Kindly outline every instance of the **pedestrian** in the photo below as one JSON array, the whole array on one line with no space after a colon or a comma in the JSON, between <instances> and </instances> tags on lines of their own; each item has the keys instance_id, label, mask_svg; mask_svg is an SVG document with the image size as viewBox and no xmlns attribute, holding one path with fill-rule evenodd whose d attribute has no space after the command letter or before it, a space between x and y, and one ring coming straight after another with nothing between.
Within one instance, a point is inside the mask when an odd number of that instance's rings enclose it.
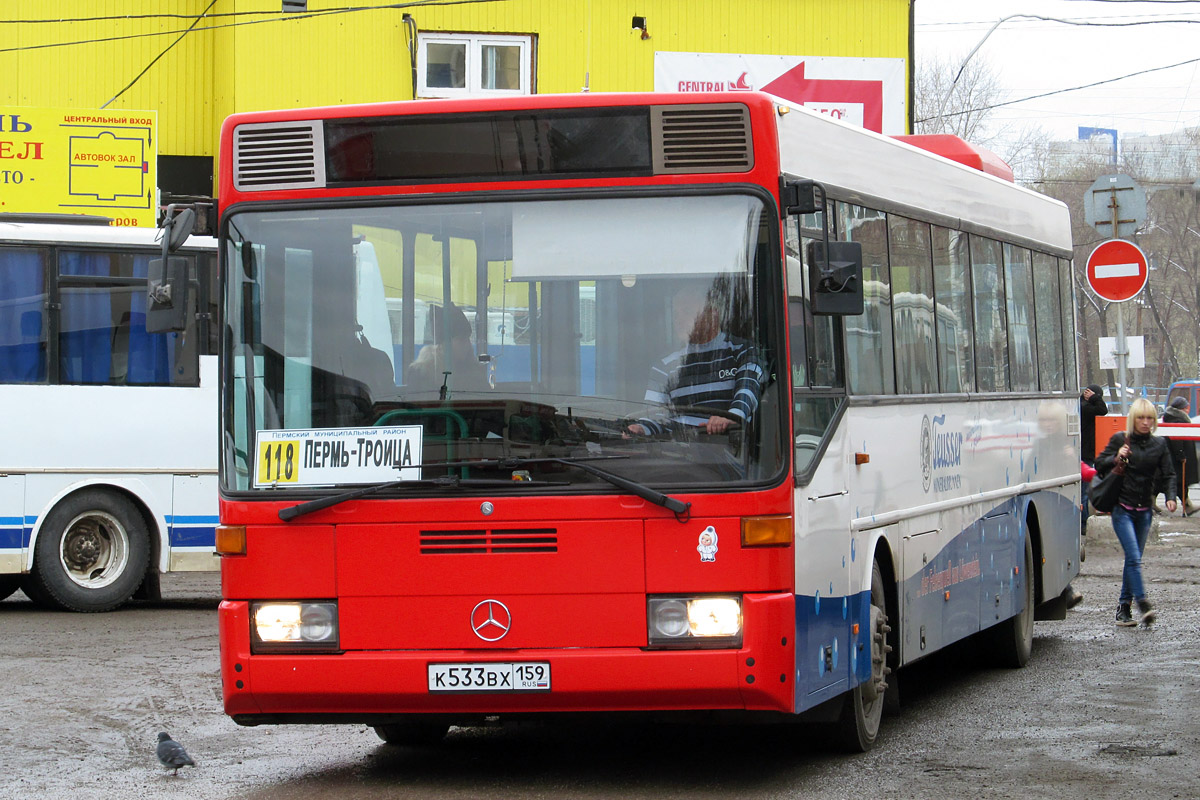
<instances>
[{"instance_id":1,"label":"pedestrian","mask_svg":"<svg viewBox=\"0 0 1200 800\"><path fill-rule=\"evenodd\" d=\"M1091 481L1097 473L1096 469L1081 459L1080 463L1082 494L1081 492L1081 509L1084 531L1086 531L1086 521L1088 517L1088 509L1087 488ZM1064 591L1067 609L1071 609L1082 603L1083 595L1069 583ZM1081 538L1080 547L1080 562L1084 562L1086 555L1085 544Z\"/></svg>"},{"instance_id":2,"label":"pedestrian","mask_svg":"<svg viewBox=\"0 0 1200 800\"><path fill-rule=\"evenodd\" d=\"M1158 425L1155 407L1146 398L1138 398L1131 405L1125 431L1115 433L1095 461L1097 472L1106 475L1112 470L1123 476L1118 501L1111 513L1114 531L1125 554L1122 580L1115 620L1118 626L1149 625L1155 620L1155 612L1147 597L1141 569L1141 560L1152 522L1152 505L1157 486L1164 486L1167 510L1172 513L1176 507L1174 471L1166 441L1153 435ZM1133 619L1131 606L1135 601L1140 618Z\"/></svg>"},{"instance_id":3,"label":"pedestrian","mask_svg":"<svg viewBox=\"0 0 1200 800\"><path fill-rule=\"evenodd\" d=\"M1095 432L1095 417L1108 415L1108 408L1103 398L1103 392L1100 386L1096 384L1087 385L1082 391L1080 399L1081 435L1081 459L1089 465L1094 465L1096 455Z\"/></svg>"},{"instance_id":4,"label":"pedestrian","mask_svg":"<svg viewBox=\"0 0 1200 800\"><path fill-rule=\"evenodd\" d=\"M1097 384L1090 384L1083 389L1080 396L1081 440L1081 466L1091 467L1095 460L1095 418L1108 414L1108 407L1104 400L1101 387ZM1086 537L1089 512L1088 487L1090 479L1086 479L1081 482L1080 525L1081 540L1080 547L1080 562L1085 557L1086 545L1082 537ZM1082 601L1084 595L1069 584L1066 590L1068 608L1073 608Z\"/></svg>"},{"instance_id":5,"label":"pedestrian","mask_svg":"<svg viewBox=\"0 0 1200 800\"><path fill-rule=\"evenodd\" d=\"M1197 455L1194 441L1185 439L1166 437L1176 475L1176 490L1185 516L1193 513L1196 509L1189 499L1188 484L1196 479L1197 471ZM1162 418L1163 423L1190 424L1189 403L1185 397L1178 397L1171 401Z\"/></svg>"}]
</instances>

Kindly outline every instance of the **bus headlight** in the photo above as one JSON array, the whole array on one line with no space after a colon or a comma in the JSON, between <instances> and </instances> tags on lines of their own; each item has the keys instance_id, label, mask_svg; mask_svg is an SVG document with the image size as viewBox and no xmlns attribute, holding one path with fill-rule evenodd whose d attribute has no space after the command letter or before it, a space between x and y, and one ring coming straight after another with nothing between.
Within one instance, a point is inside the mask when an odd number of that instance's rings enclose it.
<instances>
[{"instance_id":1,"label":"bus headlight","mask_svg":"<svg viewBox=\"0 0 1200 800\"><path fill-rule=\"evenodd\" d=\"M660 596L648 598L648 645L653 648L736 648L741 646L742 634L742 621L739 597L704 596L700 597Z\"/></svg>"},{"instance_id":2,"label":"bus headlight","mask_svg":"<svg viewBox=\"0 0 1200 800\"><path fill-rule=\"evenodd\" d=\"M251 653L324 652L333 652L339 649L337 604L333 602L288 602L266 601L251 604Z\"/></svg>"}]
</instances>

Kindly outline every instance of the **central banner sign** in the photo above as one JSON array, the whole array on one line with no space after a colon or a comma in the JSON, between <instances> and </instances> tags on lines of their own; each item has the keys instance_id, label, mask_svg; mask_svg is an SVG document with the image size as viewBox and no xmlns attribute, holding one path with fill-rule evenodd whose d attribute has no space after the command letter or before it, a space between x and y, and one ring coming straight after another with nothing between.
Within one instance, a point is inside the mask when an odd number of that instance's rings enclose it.
<instances>
[{"instance_id":1,"label":"central banner sign","mask_svg":"<svg viewBox=\"0 0 1200 800\"><path fill-rule=\"evenodd\" d=\"M905 125L905 59L784 56L744 54L657 52L655 56L655 91L671 92L762 91L814 111L887 135L903 135L907 133Z\"/></svg>"}]
</instances>

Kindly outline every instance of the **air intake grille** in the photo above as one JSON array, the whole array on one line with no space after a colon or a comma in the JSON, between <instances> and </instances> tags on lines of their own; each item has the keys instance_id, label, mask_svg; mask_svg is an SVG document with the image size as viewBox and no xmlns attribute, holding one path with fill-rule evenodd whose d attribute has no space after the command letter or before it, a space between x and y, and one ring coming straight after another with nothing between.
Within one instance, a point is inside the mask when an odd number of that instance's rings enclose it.
<instances>
[{"instance_id":1,"label":"air intake grille","mask_svg":"<svg viewBox=\"0 0 1200 800\"><path fill-rule=\"evenodd\" d=\"M660 106L652 107L653 165L655 174L672 173L745 172L753 168L753 149L748 109L739 103L726 105Z\"/></svg>"},{"instance_id":2,"label":"air intake grille","mask_svg":"<svg viewBox=\"0 0 1200 800\"><path fill-rule=\"evenodd\" d=\"M420 553L425 554L462 554L535 553L557 553L557 529L521 529L489 530L477 529L420 531Z\"/></svg>"},{"instance_id":3,"label":"air intake grille","mask_svg":"<svg viewBox=\"0 0 1200 800\"><path fill-rule=\"evenodd\" d=\"M234 187L240 191L255 191L300 188L322 188L325 184L325 173L323 127L319 121L307 122L265 123L239 125L234 131Z\"/></svg>"}]
</instances>

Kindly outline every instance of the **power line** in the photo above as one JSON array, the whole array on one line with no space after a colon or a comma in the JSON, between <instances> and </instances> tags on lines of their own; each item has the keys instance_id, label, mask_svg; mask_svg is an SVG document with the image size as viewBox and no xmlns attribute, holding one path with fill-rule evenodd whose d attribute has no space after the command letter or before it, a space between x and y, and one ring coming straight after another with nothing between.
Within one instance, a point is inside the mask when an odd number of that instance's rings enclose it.
<instances>
[{"instance_id":1,"label":"power line","mask_svg":"<svg viewBox=\"0 0 1200 800\"><path fill-rule=\"evenodd\" d=\"M206 8L179 37L164 49L127 85L109 100L101 106L101 110L105 108L133 86L149 69L190 32L194 29L197 24L205 17L207 13L218 0L210 0L209 4Z\"/></svg>"},{"instance_id":2,"label":"power line","mask_svg":"<svg viewBox=\"0 0 1200 800\"><path fill-rule=\"evenodd\" d=\"M156 13L154 14L99 16L70 18L62 17L39 19L0 19L0 24L47 24L89 22L118 21L152 20L157 19L193 19L195 15L186 14ZM241 12L219 12L206 15L210 18L249 16L261 16L280 13L275 11L245 11Z\"/></svg>"},{"instance_id":3,"label":"power line","mask_svg":"<svg viewBox=\"0 0 1200 800\"><path fill-rule=\"evenodd\" d=\"M415 0L411 2L390 3L376 6L361 6L322 10L305 13L289 13L267 19L252 20L199 27L194 31L210 31L242 26L276 22L289 22L341 14L368 11L447 6L502 2L505 0ZM0 48L0 53L19 52L87 44L105 43L185 33L194 29L190 28L182 30L174 30L96 38L92 39L5 48ZM274 13L276 12L237 12L236 17L245 14ZM236 16L226 14L221 16Z\"/></svg>"},{"instance_id":4,"label":"power line","mask_svg":"<svg viewBox=\"0 0 1200 800\"><path fill-rule=\"evenodd\" d=\"M1089 20L1048 17L1039 15L1022 13L1012 15L1006 18L1038 22L1049 22L1084 27L1126 27L1142 25L1175 24L1195 24L1200 20L1162 14L1135 14L1094 17ZM925 22L917 23L916 28L952 28L965 29L971 27L981 28L995 24L993 20L960 20L956 21ZM930 31L937 34L946 31ZM1199 12L1185 12L1193 15ZM1023 26L1028 29L1033 26Z\"/></svg>"},{"instance_id":5,"label":"power line","mask_svg":"<svg viewBox=\"0 0 1200 800\"><path fill-rule=\"evenodd\" d=\"M1200 0L1132 0L1141 4L1155 3L1162 4L1200 4ZM1114 3L1127 3L1131 0L1065 0L1068 2L1091 2Z\"/></svg>"},{"instance_id":6,"label":"power line","mask_svg":"<svg viewBox=\"0 0 1200 800\"><path fill-rule=\"evenodd\" d=\"M1147 19L1127 21L1115 21L1107 22L1065 19L1029 14L1016 15L1023 18L1083 27L1127 27L1145 25L1176 24L1195 24L1200 23L1199 19Z\"/></svg>"},{"instance_id":7,"label":"power line","mask_svg":"<svg viewBox=\"0 0 1200 800\"><path fill-rule=\"evenodd\" d=\"M1061 89L1021 98L969 109L944 113L920 119L914 120L914 124L927 122L932 120L955 116L959 116L1025 102L1055 95L1094 87L1150 73L1174 68L1200 62L1200 58L1195 58L1173 64L1139 71L1112 78L1078 86Z\"/></svg>"}]
</instances>

